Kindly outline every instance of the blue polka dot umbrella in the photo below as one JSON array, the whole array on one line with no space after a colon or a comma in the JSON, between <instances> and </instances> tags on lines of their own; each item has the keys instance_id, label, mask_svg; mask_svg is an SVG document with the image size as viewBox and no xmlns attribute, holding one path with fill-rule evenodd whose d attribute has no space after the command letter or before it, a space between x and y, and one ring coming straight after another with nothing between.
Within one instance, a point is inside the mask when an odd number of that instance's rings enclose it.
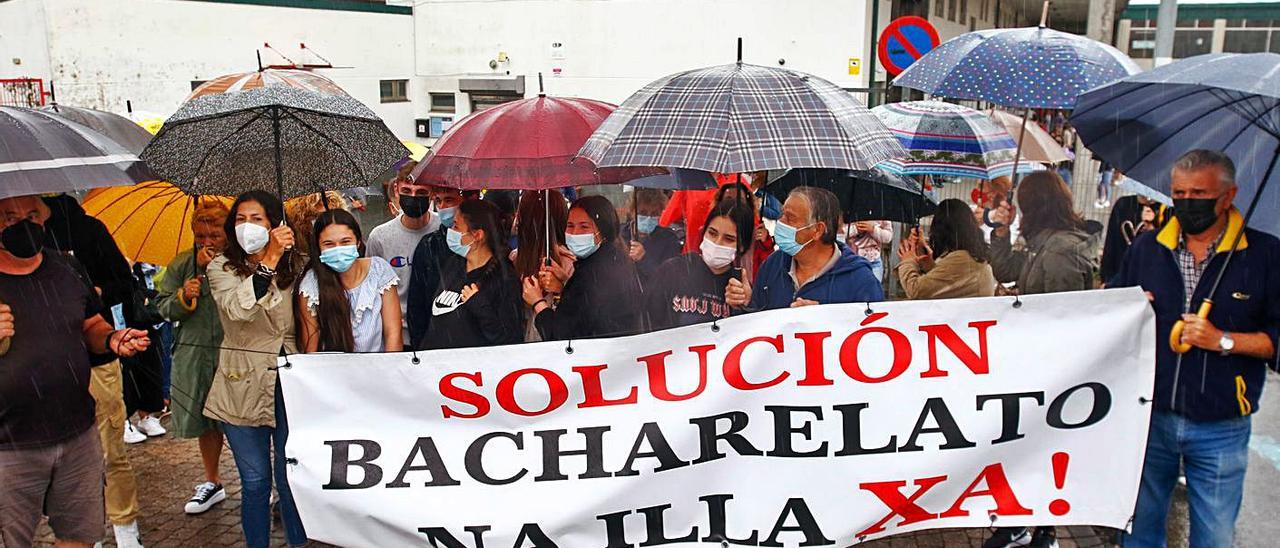
<instances>
[{"instance_id":1,"label":"blue polka dot umbrella","mask_svg":"<svg viewBox=\"0 0 1280 548\"><path fill-rule=\"evenodd\" d=\"M1003 176L1010 176L1015 168L1016 143L1005 128L983 113L967 107L938 101L917 101L886 104L871 110L908 151L907 156L886 161L877 167L888 172L900 175L933 175L972 178L987 180ZM1025 162L1018 166L1022 172L1033 171L1033 165Z\"/></svg>"}]
</instances>

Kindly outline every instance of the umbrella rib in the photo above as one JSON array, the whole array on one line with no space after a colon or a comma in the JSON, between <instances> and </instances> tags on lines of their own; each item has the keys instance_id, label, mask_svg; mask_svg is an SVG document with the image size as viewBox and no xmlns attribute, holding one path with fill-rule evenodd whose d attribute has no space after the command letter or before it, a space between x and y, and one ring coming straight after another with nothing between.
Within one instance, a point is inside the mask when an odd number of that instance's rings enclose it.
<instances>
[{"instance_id":1,"label":"umbrella rib","mask_svg":"<svg viewBox=\"0 0 1280 548\"><path fill-rule=\"evenodd\" d=\"M1261 128L1265 132L1280 140L1280 136L1277 136L1271 133L1257 123L1258 120L1280 107L1280 103L1259 113L1247 124L1230 140L1222 147L1224 151L1228 149L1247 131L1250 126Z\"/></svg>"},{"instance_id":2,"label":"umbrella rib","mask_svg":"<svg viewBox=\"0 0 1280 548\"><path fill-rule=\"evenodd\" d=\"M128 191L112 199L97 210L96 214L99 215L105 212L109 209L122 202L136 191L144 189L150 189L151 186L159 186L159 181L150 181L136 185Z\"/></svg>"},{"instance_id":3,"label":"umbrella rib","mask_svg":"<svg viewBox=\"0 0 1280 548\"><path fill-rule=\"evenodd\" d=\"M1153 82L1143 82L1124 91L1117 95L1106 100L1102 100L1088 108L1081 110L1077 110L1072 113L1072 118L1082 116L1108 103L1119 99L1130 94L1147 88L1157 84Z\"/></svg>"},{"instance_id":4,"label":"umbrella rib","mask_svg":"<svg viewBox=\"0 0 1280 548\"><path fill-rule=\"evenodd\" d=\"M295 115L290 109L287 108L283 111L300 124L326 140L334 146L347 160L356 170L361 177L362 181L368 177L364 172L360 165L351 157L344 147L331 137L324 132L314 127L310 124Z\"/></svg>"},{"instance_id":5,"label":"umbrella rib","mask_svg":"<svg viewBox=\"0 0 1280 548\"><path fill-rule=\"evenodd\" d=\"M1127 118L1123 123L1116 125L1110 130L1100 135L1098 139L1117 133L1122 128L1141 119L1145 116L1157 110L1175 102L1179 101L1200 93L1208 92L1212 88L1200 88L1169 101L1165 101L1135 116Z\"/></svg>"},{"instance_id":6,"label":"umbrella rib","mask_svg":"<svg viewBox=\"0 0 1280 548\"><path fill-rule=\"evenodd\" d=\"M141 242L146 242L159 223L161 216L157 214L152 220L151 225L149 226L141 239ZM174 196L169 199L167 203L161 208L162 210L172 205L177 200L186 197L184 196ZM142 252L143 247L140 243L133 258L134 262L137 262ZM178 231L182 231L182 227L178 227Z\"/></svg>"},{"instance_id":7,"label":"umbrella rib","mask_svg":"<svg viewBox=\"0 0 1280 548\"><path fill-rule=\"evenodd\" d=\"M1229 108L1234 103L1248 99L1248 97L1244 97L1228 103L1223 103L1216 106L1203 112L1177 129L1170 133L1171 137L1180 133L1207 116L1225 108ZM1154 108L1141 115L1127 119L1123 125L1136 122L1142 118L1141 117L1157 109ZM1096 143L1107 135L1114 135L1121 126L1116 126L1115 129L1101 135L1093 141ZM1150 152L1132 164L1139 163L1149 156ZM1188 94L1178 98L1179 100L1192 95ZM1165 106L1173 102L1166 102L1159 106ZM1203 89L1193 93L1203 92L1208 90ZM1160 146L1151 148L1153 151Z\"/></svg>"},{"instance_id":8,"label":"umbrella rib","mask_svg":"<svg viewBox=\"0 0 1280 548\"><path fill-rule=\"evenodd\" d=\"M142 207L154 200L158 200L166 198L170 194L160 194L162 195L150 196L145 199L129 212L117 223L115 228L111 232L113 236L138 213L142 211ZM99 216L106 209L98 211ZM177 195L182 195L182 193L178 191Z\"/></svg>"},{"instance_id":9,"label":"umbrella rib","mask_svg":"<svg viewBox=\"0 0 1280 548\"><path fill-rule=\"evenodd\" d=\"M255 116L225 136L207 150L209 151L202 158L194 173L197 175L202 172L204 167L212 153L228 140L239 133L251 124L262 118L265 114L265 110L257 112Z\"/></svg>"}]
</instances>

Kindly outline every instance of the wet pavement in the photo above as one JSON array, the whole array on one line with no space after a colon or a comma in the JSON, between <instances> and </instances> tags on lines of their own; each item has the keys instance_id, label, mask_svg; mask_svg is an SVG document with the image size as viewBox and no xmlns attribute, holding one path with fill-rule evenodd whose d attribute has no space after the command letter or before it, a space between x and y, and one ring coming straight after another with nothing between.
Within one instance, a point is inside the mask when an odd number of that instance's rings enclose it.
<instances>
[{"instance_id":1,"label":"wet pavement","mask_svg":"<svg viewBox=\"0 0 1280 548\"><path fill-rule=\"evenodd\" d=\"M195 441L166 438L153 439L129 448L129 454L139 480L143 516L140 521L144 543L151 547L184 546L244 546L239 525L240 488L233 461L227 452L222 459L224 479L229 498L202 515L188 516L181 509L202 474ZM1276 546L1280 535L1280 521L1275 514L1280 507L1280 375L1270 373L1261 411L1255 416L1244 504L1237 525L1237 548L1259 548ZM904 535L872 542L862 545L875 548L927 547L932 548L979 548L986 534L986 529L949 529ZM1089 527L1063 527L1058 529L1060 548L1097 548L1109 545L1106 532ZM1186 547L1187 513L1185 490L1178 488L1169 527L1171 547ZM52 546L52 533L43 525L37 546ZM278 529L274 534L273 546L285 546ZM108 525L104 530L104 539L112 539Z\"/></svg>"}]
</instances>

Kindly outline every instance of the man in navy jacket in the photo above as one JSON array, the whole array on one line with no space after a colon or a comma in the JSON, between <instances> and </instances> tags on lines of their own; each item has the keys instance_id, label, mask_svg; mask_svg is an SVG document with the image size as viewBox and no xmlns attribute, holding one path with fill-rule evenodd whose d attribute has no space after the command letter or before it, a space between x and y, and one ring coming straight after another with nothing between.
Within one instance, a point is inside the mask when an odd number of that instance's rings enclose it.
<instances>
[{"instance_id":1,"label":"man in navy jacket","mask_svg":"<svg viewBox=\"0 0 1280 548\"><path fill-rule=\"evenodd\" d=\"M1126 535L1124 546L1165 546L1165 522L1172 492L1181 466L1187 479L1192 516L1190 547L1231 546L1235 522L1241 503L1251 427L1250 417L1258 408L1267 364L1275 364L1277 338L1280 334L1280 239L1245 227L1241 213L1231 205L1236 195L1234 163L1222 153L1198 150L1186 154L1173 165L1172 181L1175 215L1163 229L1140 236L1127 252L1120 270L1108 285L1115 287L1141 286L1150 297L1157 319L1157 355L1153 410L1142 479L1132 534ZM1186 322L1180 340L1193 348L1180 355L1170 347L1170 333L1178 320ZM1239 245L1216 294L1208 294L1241 230ZM1214 302L1211 313L1203 320L1194 314L1206 297Z\"/></svg>"},{"instance_id":2,"label":"man in navy jacket","mask_svg":"<svg viewBox=\"0 0 1280 548\"><path fill-rule=\"evenodd\" d=\"M798 187L790 193L782 208L782 214L775 228L774 239L782 253L772 253L758 271L752 293L751 311L820 304L882 301L884 297L880 283L872 272L870 263L837 241L837 230L840 225L840 209L837 197L828 190L815 187Z\"/></svg>"}]
</instances>

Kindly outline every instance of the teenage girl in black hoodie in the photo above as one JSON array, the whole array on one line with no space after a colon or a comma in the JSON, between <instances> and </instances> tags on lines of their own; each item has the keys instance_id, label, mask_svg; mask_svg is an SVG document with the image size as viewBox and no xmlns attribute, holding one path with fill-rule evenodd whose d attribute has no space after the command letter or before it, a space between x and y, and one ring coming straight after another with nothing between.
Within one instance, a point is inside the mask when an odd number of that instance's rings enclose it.
<instances>
[{"instance_id":1,"label":"teenage girl in black hoodie","mask_svg":"<svg viewBox=\"0 0 1280 548\"><path fill-rule=\"evenodd\" d=\"M603 196L585 196L574 202L569 212L565 240L572 259L564 258L558 264L544 268L543 278L553 277L565 285L558 303L552 303L545 295L539 280L531 276L523 279L523 296L525 303L533 308L535 324L543 340L565 340L636 334L644 328L641 292L634 265L622 247L619 235L619 222L614 206Z\"/></svg>"},{"instance_id":2,"label":"teenage girl in black hoodie","mask_svg":"<svg viewBox=\"0 0 1280 548\"><path fill-rule=\"evenodd\" d=\"M465 271L441 270L441 279L431 305L432 318L424 341L428 349L491 346L523 342L521 325L523 320L516 296L519 289L519 283L508 259L507 232L500 222L501 211L489 201L467 200L460 205L452 227L447 230L445 240L450 252L465 259Z\"/></svg>"}]
</instances>

